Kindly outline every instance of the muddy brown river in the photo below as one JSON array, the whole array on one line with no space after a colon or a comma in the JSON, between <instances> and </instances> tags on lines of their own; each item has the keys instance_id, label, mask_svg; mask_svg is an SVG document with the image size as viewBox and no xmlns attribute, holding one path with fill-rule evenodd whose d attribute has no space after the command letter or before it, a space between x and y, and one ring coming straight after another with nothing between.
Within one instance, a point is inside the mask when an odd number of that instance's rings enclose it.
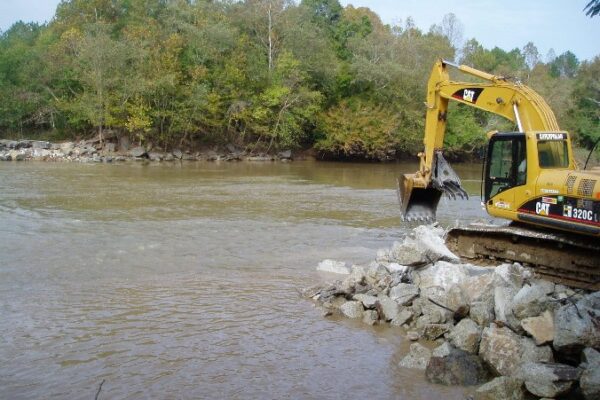
<instances>
[{"instance_id":1,"label":"muddy brown river","mask_svg":"<svg viewBox=\"0 0 600 400\"><path fill-rule=\"evenodd\" d=\"M104 380L98 399L354 399L463 399L470 390L427 384L422 372L398 368L397 364L410 345L398 329L368 326L350 320L323 318L313 304L299 297L298 290L332 278L314 270L321 260L328 258L357 263L373 260L377 249L388 247L407 232L400 221L394 185L397 174L417 170L414 164L348 164L307 162L259 163L120 164L0 163L0 399L93 399ZM438 213L443 224L452 224L459 219L485 218L478 201L480 166L456 167L472 197L469 201L442 201Z\"/></svg>"}]
</instances>

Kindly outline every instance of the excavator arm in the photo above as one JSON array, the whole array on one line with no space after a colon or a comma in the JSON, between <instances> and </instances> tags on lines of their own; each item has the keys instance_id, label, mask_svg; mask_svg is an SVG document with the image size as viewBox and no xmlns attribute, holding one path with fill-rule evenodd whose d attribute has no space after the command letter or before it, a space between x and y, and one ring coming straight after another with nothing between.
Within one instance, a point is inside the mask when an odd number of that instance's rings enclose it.
<instances>
[{"instance_id":1,"label":"excavator arm","mask_svg":"<svg viewBox=\"0 0 600 400\"><path fill-rule=\"evenodd\" d=\"M460 180L442 155L443 144L446 128L448 104L451 100L499 115L515 123L520 131L558 131L559 127L553 112L547 104L535 91L517 82L510 81L505 78L486 73L467 66L454 64L444 60L440 60L435 63L428 82L426 108L427 106L424 142L424 151L419 153L420 163L419 169L416 173L402 175L398 182L398 193L402 219L410 221L417 220L426 222L435 220L437 206L442 195L465 198L467 194L461 186ZM466 74L478 78L484 82L456 82L450 80L448 67L453 67Z\"/></svg>"}]
</instances>

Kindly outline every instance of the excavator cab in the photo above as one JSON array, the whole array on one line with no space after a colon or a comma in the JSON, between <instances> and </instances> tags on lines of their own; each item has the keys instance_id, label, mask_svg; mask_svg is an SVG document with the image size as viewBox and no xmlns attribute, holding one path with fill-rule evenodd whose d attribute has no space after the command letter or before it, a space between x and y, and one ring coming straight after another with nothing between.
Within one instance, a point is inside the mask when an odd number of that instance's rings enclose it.
<instances>
[{"instance_id":1,"label":"excavator cab","mask_svg":"<svg viewBox=\"0 0 600 400\"><path fill-rule=\"evenodd\" d=\"M493 197L500 193L517 186L526 184L527 167L526 146L525 134L521 133L496 133L490 139L485 164L484 193L484 200L487 202Z\"/></svg>"}]
</instances>

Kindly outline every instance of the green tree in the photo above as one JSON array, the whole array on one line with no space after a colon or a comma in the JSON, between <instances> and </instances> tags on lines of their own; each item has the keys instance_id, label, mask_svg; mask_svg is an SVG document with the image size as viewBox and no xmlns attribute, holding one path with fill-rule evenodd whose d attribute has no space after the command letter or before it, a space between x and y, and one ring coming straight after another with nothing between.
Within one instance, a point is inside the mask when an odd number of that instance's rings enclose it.
<instances>
[{"instance_id":1,"label":"green tree","mask_svg":"<svg viewBox=\"0 0 600 400\"><path fill-rule=\"evenodd\" d=\"M61 40L65 56L70 61L72 70L80 86L63 104L72 122L77 124L86 123L94 127L102 140L105 128L123 127L127 117L123 111L126 102L129 95L127 81L130 61L135 52L126 42L114 40L110 34L111 25L101 22L97 22L87 26L84 32L73 27L62 34Z\"/></svg>"},{"instance_id":2,"label":"green tree","mask_svg":"<svg viewBox=\"0 0 600 400\"><path fill-rule=\"evenodd\" d=\"M575 85L572 96L573 98L573 107L569 110L568 121L568 126L578 137L581 144L589 149L600 137L600 57L596 57L590 62L584 62L581 66L575 81Z\"/></svg>"},{"instance_id":3,"label":"green tree","mask_svg":"<svg viewBox=\"0 0 600 400\"><path fill-rule=\"evenodd\" d=\"M274 145L278 148L291 148L299 146L306 138L307 134L315 124L322 100L322 96L319 92L311 90L305 86L306 76L300 68L300 64L289 52L284 52L278 59L272 83L254 98L253 105L248 111L244 123L258 138L257 143L265 139L270 140L266 150L270 150Z\"/></svg>"},{"instance_id":4,"label":"green tree","mask_svg":"<svg viewBox=\"0 0 600 400\"><path fill-rule=\"evenodd\" d=\"M399 118L392 110L379 106L374 105L359 99L350 99L341 103L324 114L321 120L319 130L323 133L316 143L315 148L329 157L353 159L358 158L364 158L374 160L388 160L394 158L401 142L398 130L399 126Z\"/></svg>"},{"instance_id":5,"label":"green tree","mask_svg":"<svg viewBox=\"0 0 600 400\"><path fill-rule=\"evenodd\" d=\"M575 55L571 51L567 51L555 58L550 64L550 73L555 77L561 77L574 78L577 72L579 65L579 61Z\"/></svg>"},{"instance_id":6,"label":"green tree","mask_svg":"<svg viewBox=\"0 0 600 400\"><path fill-rule=\"evenodd\" d=\"M38 73L43 70L43 65L36 47L37 40L43 33L43 26L31 23L18 22L0 36L0 90L3 94L0 100L0 127L22 135L25 128L30 127L37 127L41 128L51 126L53 113L48 100L48 94L42 91Z\"/></svg>"},{"instance_id":7,"label":"green tree","mask_svg":"<svg viewBox=\"0 0 600 400\"><path fill-rule=\"evenodd\" d=\"M590 17L593 17L599 14L600 14L600 0L592 0L585 6L584 11L586 11L586 15Z\"/></svg>"}]
</instances>

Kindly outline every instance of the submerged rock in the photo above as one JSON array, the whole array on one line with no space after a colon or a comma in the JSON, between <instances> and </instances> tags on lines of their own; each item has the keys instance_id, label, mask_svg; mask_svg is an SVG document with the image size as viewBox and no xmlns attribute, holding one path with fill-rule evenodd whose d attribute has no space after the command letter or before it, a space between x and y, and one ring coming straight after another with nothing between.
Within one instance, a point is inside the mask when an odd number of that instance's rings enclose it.
<instances>
[{"instance_id":1,"label":"submerged rock","mask_svg":"<svg viewBox=\"0 0 600 400\"><path fill-rule=\"evenodd\" d=\"M365 310L363 314L363 317L362 321L368 325L372 325L376 324L379 320L379 315L377 311L375 310Z\"/></svg>"},{"instance_id":2,"label":"submerged rock","mask_svg":"<svg viewBox=\"0 0 600 400\"><path fill-rule=\"evenodd\" d=\"M471 354L459 349L452 349L449 354L443 357L431 357L425 371L426 378L429 382L450 385L457 385L468 386L480 384L489 379L489 374L480 358L475 355Z\"/></svg>"},{"instance_id":3,"label":"submerged rock","mask_svg":"<svg viewBox=\"0 0 600 400\"><path fill-rule=\"evenodd\" d=\"M327 259L322 261L318 264L317 269L319 271L334 273L339 274L350 274L350 269L347 267L345 262Z\"/></svg>"}]
</instances>

